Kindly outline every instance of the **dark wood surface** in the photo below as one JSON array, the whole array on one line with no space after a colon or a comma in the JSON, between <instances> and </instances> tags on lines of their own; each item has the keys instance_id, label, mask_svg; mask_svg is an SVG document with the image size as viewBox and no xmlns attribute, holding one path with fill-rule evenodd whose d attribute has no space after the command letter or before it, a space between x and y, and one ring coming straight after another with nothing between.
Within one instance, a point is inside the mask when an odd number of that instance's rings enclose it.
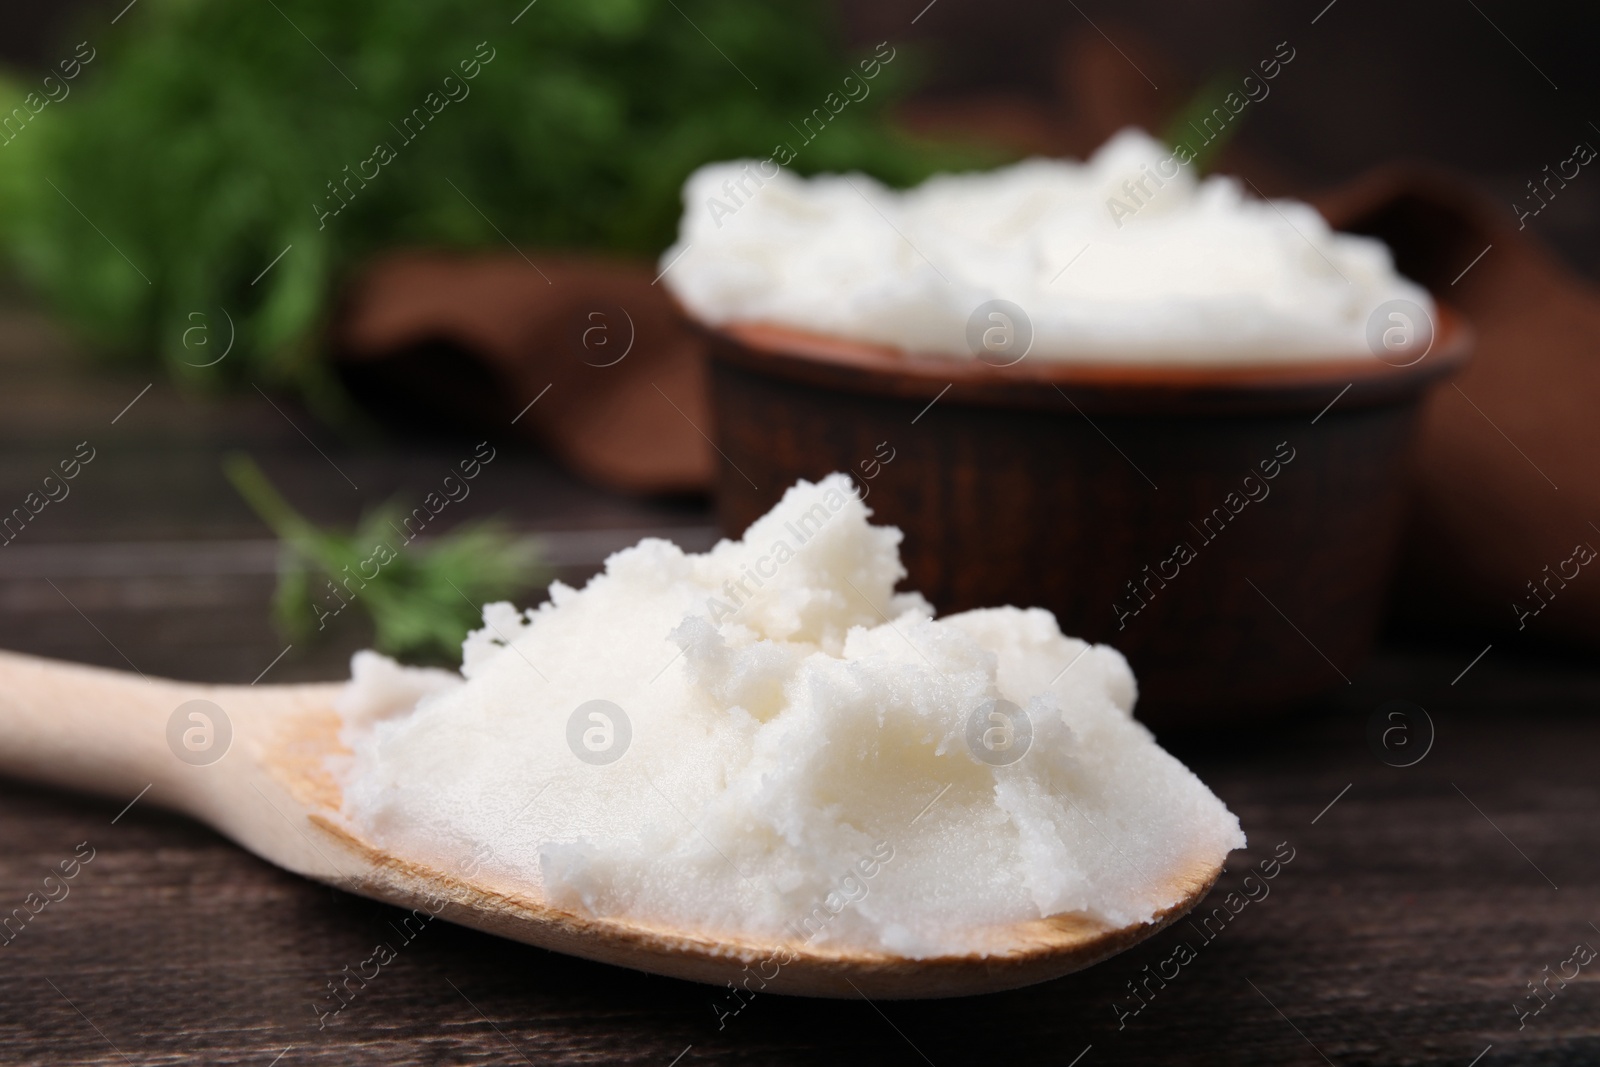
<instances>
[{"instance_id":1,"label":"dark wood surface","mask_svg":"<svg viewBox=\"0 0 1600 1067\"><path fill-rule=\"evenodd\" d=\"M1214 907L1283 841L1295 852L1262 899L1247 905L1209 942L1185 922L1093 970L1015 993L948 1002L828 1002L759 997L719 1027L715 990L570 959L438 923L404 944L389 909L293 878L149 802L90 798L0 781L0 914L20 905L84 841L95 850L62 899L46 906L0 953L0 1064L674 1064L1168 1063L1294 1064L1590 1064L1600 1062L1600 959L1588 965L1519 1030L1514 1008L1582 942L1600 949L1600 673L1591 658L1495 647L1464 672L1489 638L1386 646L1334 698L1266 725L1162 736L1238 812L1251 839L1207 903ZM66 500L49 506L0 557L0 647L177 676L247 683L284 649L267 618L272 553L264 532L221 481L216 459L226 447L247 447L298 502L323 519L347 518L390 495L426 491L460 446L422 438L387 445L342 441L286 406L328 460L255 393L223 399L184 398L160 382L112 426L111 420L153 377L89 371L32 317L0 314L0 494L18 498L78 440L91 439L99 451ZM583 487L534 454L509 450L479 481L473 514L504 510L525 528L560 532L561 573L577 581L612 547L644 530L676 530L698 546L711 536L704 503L629 501ZM1425 759L1405 769L1384 765L1367 740L1371 716L1395 697L1426 707L1437 735ZM317 648L291 649L265 679L335 678L364 634L354 629ZM386 941L398 954L324 1030L313 1008L342 969L357 966ZM1195 956L1120 1029L1118 1010L1137 1006L1126 987L1171 957L1183 941Z\"/></svg>"}]
</instances>

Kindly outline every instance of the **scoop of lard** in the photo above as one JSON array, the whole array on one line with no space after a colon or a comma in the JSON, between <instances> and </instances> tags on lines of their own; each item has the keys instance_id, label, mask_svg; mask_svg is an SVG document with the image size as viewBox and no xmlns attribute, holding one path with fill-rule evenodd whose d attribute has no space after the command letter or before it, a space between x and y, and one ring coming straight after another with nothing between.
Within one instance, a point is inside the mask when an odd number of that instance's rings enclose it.
<instances>
[{"instance_id":1,"label":"scoop of lard","mask_svg":"<svg viewBox=\"0 0 1600 1067\"><path fill-rule=\"evenodd\" d=\"M655 538L614 554L582 590L553 582L548 602L522 613L502 602L484 607L484 626L465 640L461 673L409 669L368 651L357 654L339 706L353 759L343 769L346 818L378 844L445 869L523 887L577 914L638 920L719 935L877 950L917 958L981 951L983 928L1078 912L1117 927L1147 921L1178 901L1183 872L1220 863L1245 841L1236 816L1132 717L1136 681L1119 652L1063 635L1049 611L1002 606L937 618L919 593L893 591L903 577L897 528L876 526L844 474L800 483L743 535L697 555Z\"/></svg>"},{"instance_id":2,"label":"scoop of lard","mask_svg":"<svg viewBox=\"0 0 1600 1067\"><path fill-rule=\"evenodd\" d=\"M1215 365L1374 356L1368 323L1387 318L1390 303L1403 300L1411 317L1433 313L1428 291L1397 272L1390 250L1378 239L1335 231L1311 205L1290 199L1264 200L1236 177L1197 174L1191 155L1133 128L1116 133L1087 160L1033 158L987 171L937 174L912 189L894 190L861 173L800 176L770 159L710 163L696 170L685 183L678 241L660 256L661 282L696 319L707 324L763 323L911 351L1008 365L1016 359L1148 363ZM992 348L990 329L1009 338L1003 348Z\"/></svg>"}]
</instances>

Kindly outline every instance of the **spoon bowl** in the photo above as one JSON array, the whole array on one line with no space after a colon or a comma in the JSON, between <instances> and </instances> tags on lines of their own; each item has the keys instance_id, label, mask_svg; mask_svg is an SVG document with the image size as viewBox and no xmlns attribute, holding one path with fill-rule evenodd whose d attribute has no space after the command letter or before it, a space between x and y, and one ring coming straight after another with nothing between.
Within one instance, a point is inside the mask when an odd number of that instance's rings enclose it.
<instances>
[{"instance_id":1,"label":"spoon bowl","mask_svg":"<svg viewBox=\"0 0 1600 1067\"><path fill-rule=\"evenodd\" d=\"M1081 914L1063 914L982 931L979 950L959 955L913 958L846 946L818 945L791 938L762 941L630 920L591 917L553 906L528 887L493 883L393 853L363 838L342 815L342 790L333 768L348 755L334 701L343 685L223 686L178 682L0 652L0 774L170 807L207 824L270 863L338 889L556 952L687 980L764 992L822 997L925 998L980 994L1024 986L1082 969L1136 944L1186 913L1206 895L1221 871L1208 859L1191 863L1164 888L1176 903L1145 923L1114 927Z\"/></svg>"}]
</instances>

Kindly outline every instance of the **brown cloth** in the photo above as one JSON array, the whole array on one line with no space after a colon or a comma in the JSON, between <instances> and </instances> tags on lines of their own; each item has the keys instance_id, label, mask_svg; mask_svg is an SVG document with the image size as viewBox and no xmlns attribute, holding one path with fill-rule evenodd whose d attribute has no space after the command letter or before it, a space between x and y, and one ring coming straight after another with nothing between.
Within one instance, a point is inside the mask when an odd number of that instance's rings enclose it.
<instances>
[{"instance_id":1,"label":"brown cloth","mask_svg":"<svg viewBox=\"0 0 1600 1067\"><path fill-rule=\"evenodd\" d=\"M372 265L353 287L333 334L336 358L359 364L390 364L414 393L449 388L464 376L402 358L430 345L483 365L492 385L471 401L480 407L486 429L504 416L507 431L536 438L573 471L601 485L641 494L708 490L714 468L703 344L659 283L650 264L540 255L531 262L514 253L468 256L408 251L390 256Z\"/></svg>"},{"instance_id":2,"label":"brown cloth","mask_svg":"<svg viewBox=\"0 0 1600 1067\"><path fill-rule=\"evenodd\" d=\"M1428 169L1395 167L1374 172L1313 201L1335 227L1382 237L1393 249L1399 269L1466 316L1477 334L1475 356L1465 371L1426 400L1414 471L1410 523L1394 599L1396 614L1413 619L1465 621L1591 645L1600 643L1600 562L1593 562L1600 539L1600 293L1516 227L1510 206L1490 203L1455 179Z\"/></svg>"},{"instance_id":3,"label":"brown cloth","mask_svg":"<svg viewBox=\"0 0 1600 1067\"><path fill-rule=\"evenodd\" d=\"M1600 562L1590 563L1600 532L1600 295L1516 226L1509 207L1488 202L1459 180L1428 169L1392 167L1313 199L1335 226L1386 239L1401 269L1465 316L1477 332L1476 356L1462 375L1437 390L1425 404L1414 476L1411 519L1396 587L1395 608L1406 619L1476 624L1590 645L1600 644ZM482 401L486 409L514 411L540 397L516 427L541 440L572 469L602 485L634 492L709 490L714 467L703 345L654 276L656 266L536 255L537 268L515 255L467 257L404 253L375 264L355 288L334 336L340 359L379 362L420 344L444 342L491 369L502 394ZM1022 147L1082 154L1128 120L1153 121L1139 112L1140 89L1120 57L1096 56L1094 42L1069 46L1061 96L1077 101L1071 113L1010 101L969 101L918 110L911 118L919 128L1010 130ZM1223 160L1275 195L1283 185L1270 166L1233 152ZM619 362L620 344L636 332L633 346Z\"/></svg>"}]
</instances>

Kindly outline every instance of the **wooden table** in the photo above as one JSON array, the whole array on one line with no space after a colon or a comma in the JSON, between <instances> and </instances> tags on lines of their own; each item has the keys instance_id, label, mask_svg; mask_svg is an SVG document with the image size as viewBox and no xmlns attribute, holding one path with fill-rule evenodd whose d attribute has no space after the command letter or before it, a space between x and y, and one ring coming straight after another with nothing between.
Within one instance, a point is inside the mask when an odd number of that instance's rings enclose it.
<instances>
[{"instance_id":1,"label":"wooden table","mask_svg":"<svg viewBox=\"0 0 1600 1067\"><path fill-rule=\"evenodd\" d=\"M1175 1063L1600 1064L1600 958L1535 1002L1527 986L1559 971L1581 942L1600 949L1600 670L1585 659L1491 650L1464 672L1483 642L1387 647L1328 702L1267 725L1163 739L1239 814L1251 839L1205 906L1218 907L1282 841L1294 852L1263 897L1244 905L1210 938L1186 921L1093 970L1015 993L949 1002L829 1002L760 997L719 1025L713 989L578 961L439 923L418 936L323 1030L313 1008L332 978L397 937L394 910L299 880L142 799L98 800L0 781L0 915L42 888L48 867L93 850L63 898L48 905L0 952L0 1063L415 1064L523 1063L752 1064ZM234 682L338 677L361 632L285 653L268 620L273 548L220 476L216 457L230 446L250 450L292 498L322 520L345 519L391 495L424 492L461 444L423 439L384 446L339 441L299 411L251 393L219 400L185 398L150 376L92 373L35 319L11 307L0 319L0 502L18 498L81 439L98 449L67 500L49 506L0 557L0 647L175 676ZM504 510L522 527L552 532L562 575L577 581L642 531L667 531L700 549L712 536L703 504L629 501L580 485L534 453L510 445L470 500L472 515ZM1370 719L1394 697L1426 707L1437 735L1425 759L1402 769L1383 764L1367 739ZM1183 942L1194 958L1171 963Z\"/></svg>"}]
</instances>

